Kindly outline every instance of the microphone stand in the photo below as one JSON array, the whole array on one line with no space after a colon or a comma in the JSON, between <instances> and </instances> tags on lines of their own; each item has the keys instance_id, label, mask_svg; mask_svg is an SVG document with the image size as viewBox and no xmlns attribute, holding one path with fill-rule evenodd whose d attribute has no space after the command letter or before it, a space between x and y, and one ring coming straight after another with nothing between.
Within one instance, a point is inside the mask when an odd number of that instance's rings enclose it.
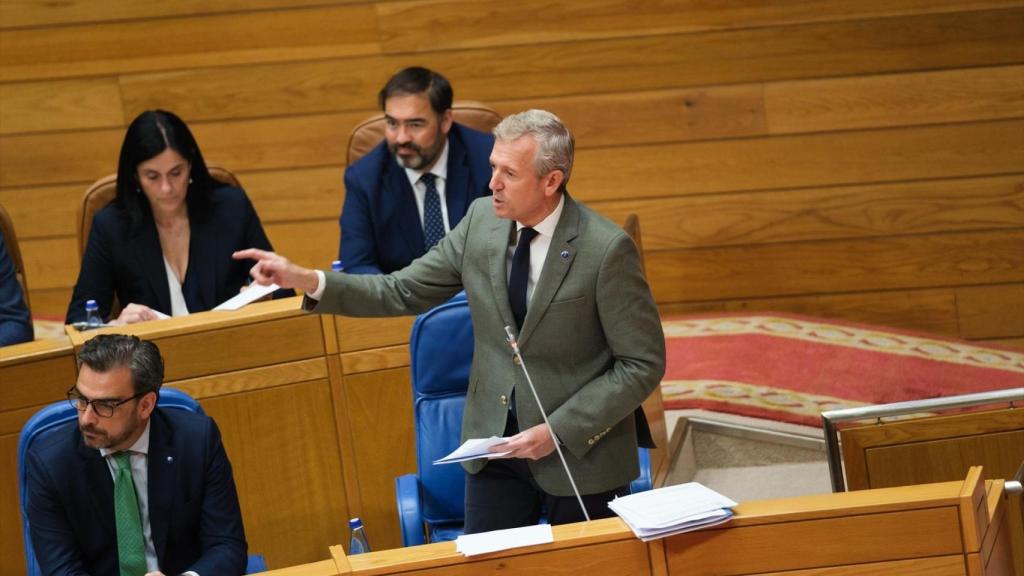
<instances>
[{"instance_id":1,"label":"microphone stand","mask_svg":"<svg viewBox=\"0 0 1024 576\"><path fill-rule=\"evenodd\" d=\"M520 352L517 341L510 326L505 326L506 339L518 359L531 391L547 427L553 443L569 480L574 493L580 506L586 521L591 521L589 515L560 447L559 442L549 422L548 417L541 403L538 395L526 367L525 361Z\"/></svg>"}]
</instances>

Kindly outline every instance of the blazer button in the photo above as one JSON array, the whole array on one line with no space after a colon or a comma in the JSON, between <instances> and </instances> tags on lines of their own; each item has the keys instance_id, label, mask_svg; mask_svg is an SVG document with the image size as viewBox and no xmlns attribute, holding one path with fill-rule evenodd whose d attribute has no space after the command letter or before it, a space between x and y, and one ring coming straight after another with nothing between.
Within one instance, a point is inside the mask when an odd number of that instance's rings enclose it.
<instances>
[{"instance_id":1,"label":"blazer button","mask_svg":"<svg viewBox=\"0 0 1024 576\"><path fill-rule=\"evenodd\" d=\"M500 403L503 405L507 405L508 403L508 399L506 395L500 395Z\"/></svg>"}]
</instances>

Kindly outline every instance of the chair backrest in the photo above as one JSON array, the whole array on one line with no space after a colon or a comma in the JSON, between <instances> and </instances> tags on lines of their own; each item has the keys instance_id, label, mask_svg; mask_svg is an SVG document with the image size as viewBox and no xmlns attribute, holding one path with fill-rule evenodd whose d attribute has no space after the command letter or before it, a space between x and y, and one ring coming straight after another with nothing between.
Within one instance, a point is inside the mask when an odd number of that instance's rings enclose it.
<instances>
[{"instance_id":1,"label":"chair backrest","mask_svg":"<svg viewBox=\"0 0 1024 576\"><path fill-rule=\"evenodd\" d=\"M419 316L413 326L410 343L417 462L423 519L430 524L464 521L464 470L457 464L434 466L433 461L446 455L459 446L464 406L474 346L471 318L465 294L461 293L451 300Z\"/></svg>"},{"instance_id":2,"label":"chair backrest","mask_svg":"<svg viewBox=\"0 0 1024 576\"><path fill-rule=\"evenodd\" d=\"M441 305L419 316L414 323L410 339L410 346L417 462L422 520L431 525L464 521L464 472L461 466L453 464L436 466L431 462L452 452L460 445L462 419L474 347L473 330L468 302L463 292ZM640 476L631 483L632 493L650 490L653 484L649 449L639 447Z\"/></svg>"},{"instance_id":3,"label":"chair backrest","mask_svg":"<svg viewBox=\"0 0 1024 576\"><path fill-rule=\"evenodd\" d=\"M355 126L352 131L348 142L347 151L346 165L350 165L357 161L376 146L383 140L386 125L384 113L378 113L369 117ZM452 110L455 122L488 134L501 120L501 116L494 110L479 102L471 101L453 102Z\"/></svg>"},{"instance_id":4,"label":"chair backrest","mask_svg":"<svg viewBox=\"0 0 1024 576\"><path fill-rule=\"evenodd\" d=\"M26 562L27 576L37 576L41 573L32 545L29 521L27 515L28 500L25 488L26 482L25 456L33 444L49 435L62 425L77 418L77 410L66 401L60 401L45 407L32 416L23 427L19 435L17 464ZM201 414L205 414L198 402L180 390L169 388L161 388L158 406L162 408L178 409Z\"/></svg>"},{"instance_id":5,"label":"chair backrest","mask_svg":"<svg viewBox=\"0 0 1024 576\"><path fill-rule=\"evenodd\" d=\"M14 265L17 279L21 288L25 304L27 309L31 310L27 281L24 264L14 227L13 222L5 208L0 204L0 233L3 237L5 247Z\"/></svg>"},{"instance_id":6,"label":"chair backrest","mask_svg":"<svg viewBox=\"0 0 1024 576\"><path fill-rule=\"evenodd\" d=\"M77 227L79 256L80 261L83 255L95 213L103 208L113 201L116 195L116 185L117 177L116 173L99 179L86 190L77 213L78 223ZM221 183L237 187L242 187L234 174L225 168L208 163L208 169L212 177Z\"/></svg>"}]
</instances>

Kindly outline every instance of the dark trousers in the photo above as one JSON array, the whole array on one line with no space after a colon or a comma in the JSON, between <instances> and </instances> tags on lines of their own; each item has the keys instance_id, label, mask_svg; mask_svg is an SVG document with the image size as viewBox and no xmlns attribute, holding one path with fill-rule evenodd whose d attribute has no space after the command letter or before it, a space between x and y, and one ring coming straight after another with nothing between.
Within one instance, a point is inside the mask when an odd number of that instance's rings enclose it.
<instances>
[{"instance_id":1,"label":"dark trousers","mask_svg":"<svg viewBox=\"0 0 1024 576\"><path fill-rule=\"evenodd\" d=\"M541 489L533 478L525 459L493 459L478 474L466 474L465 495L465 533L470 534L537 524L542 515L546 513L549 523L555 525L586 520L575 496L562 497L548 494ZM606 505L615 497L629 495L629 485L605 492L581 495L591 519L606 518L616 515ZM518 428L513 417L510 413L505 436L517 433Z\"/></svg>"}]
</instances>

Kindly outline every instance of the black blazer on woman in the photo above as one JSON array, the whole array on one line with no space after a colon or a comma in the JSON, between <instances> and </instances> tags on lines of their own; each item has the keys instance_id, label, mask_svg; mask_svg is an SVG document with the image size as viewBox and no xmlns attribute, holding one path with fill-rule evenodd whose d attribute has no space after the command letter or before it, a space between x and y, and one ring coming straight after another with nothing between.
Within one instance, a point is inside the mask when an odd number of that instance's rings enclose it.
<instances>
[{"instance_id":1,"label":"black blazer on woman","mask_svg":"<svg viewBox=\"0 0 1024 576\"><path fill-rule=\"evenodd\" d=\"M95 215L79 275L67 313L66 323L85 320L85 300L96 299L102 318L108 318L115 294L122 307L132 303L142 304L166 314L171 314L170 293L158 233L151 213L146 209L142 224L134 233L130 230L128 218L114 202ZM207 311L236 294L249 278L248 271L255 262L232 260L232 252L250 247L273 250L255 211L242 188L222 187L213 191L210 209L190 218L189 262L182 290L189 312ZM295 292L282 290L275 293L275 297L290 296Z\"/></svg>"}]
</instances>

